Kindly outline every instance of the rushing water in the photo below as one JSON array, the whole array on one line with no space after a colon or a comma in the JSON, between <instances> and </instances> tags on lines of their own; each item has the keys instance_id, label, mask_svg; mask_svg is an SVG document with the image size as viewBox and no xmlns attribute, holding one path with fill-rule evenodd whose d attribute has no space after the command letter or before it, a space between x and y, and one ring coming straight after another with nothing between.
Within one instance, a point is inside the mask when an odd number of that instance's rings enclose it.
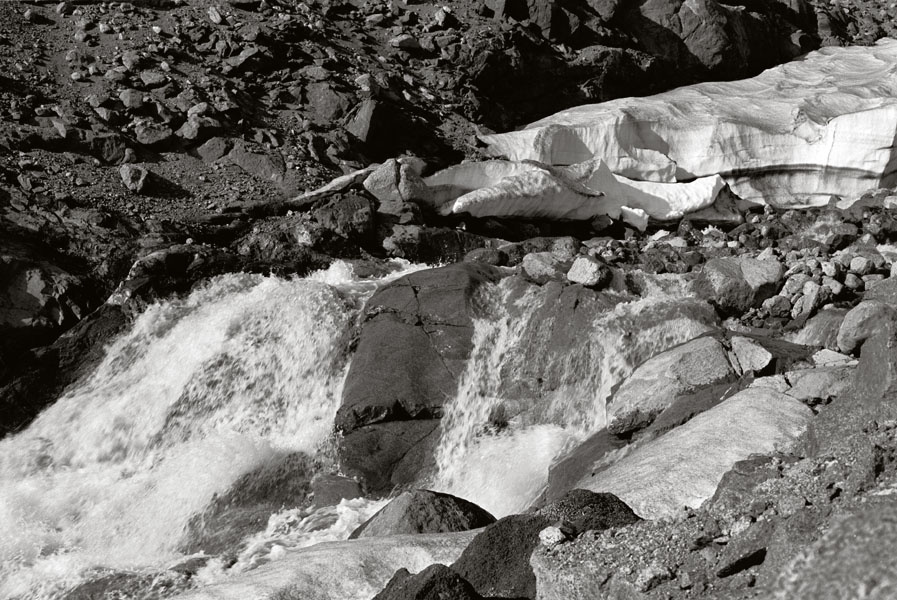
<instances>
[{"instance_id":1,"label":"rushing water","mask_svg":"<svg viewBox=\"0 0 897 600\"><path fill-rule=\"evenodd\" d=\"M95 568L151 573L163 571L184 558L181 550L193 519L243 476L293 453L303 453L325 470L330 462L331 430L349 360L348 349L363 303L382 282L423 267L408 267L381 280L357 280L348 264L338 263L310 278L289 280L245 274L218 277L186 297L153 305L137 318L131 330L113 343L95 372L70 390L23 432L0 441L0 598L54 598L86 579ZM643 359L707 330L712 310L705 315L669 309L689 292L679 284L647 279L641 298L621 292L604 295L561 347L551 350L545 340L565 326L566 308L554 309L548 288L513 285L507 279L483 289L483 317L475 321L472 356L443 421L435 475L419 484L463 496L499 516L524 510L543 490L550 465L565 451L605 424L605 403L612 390ZM243 539L234 557L213 557L192 581L219 589L233 577L284 556L290 550L345 537L385 503L358 498L318 510L292 508L271 514L266 528ZM541 380L544 374L553 384L519 393L519 382Z\"/></svg>"},{"instance_id":2,"label":"rushing water","mask_svg":"<svg viewBox=\"0 0 897 600\"><path fill-rule=\"evenodd\" d=\"M460 383L458 394L443 418L441 439L437 449L437 472L430 487L469 499L499 517L522 511L529 507L544 489L550 466L560 455L603 427L606 421L606 403L614 388L647 358L707 331L715 318L710 311L687 305L679 311L676 307L692 293L682 281L661 277L645 279L642 297L609 294L613 305L596 307L584 327L573 333L557 357L533 331L560 328L569 316L562 308L547 319L544 307L555 299L536 286L519 296L506 279L486 293L487 314L475 322L474 349ZM554 365L546 371L557 384L533 398L509 400L508 392L528 369L527 361L539 361ZM492 425L495 413L510 405L515 407L508 423L498 427Z\"/></svg>"},{"instance_id":3,"label":"rushing water","mask_svg":"<svg viewBox=\"0 0 897 600\"><path fill-rule=\"evenodd\" d=\"M288 280L244 274L219 277L183 299L155 304L137 319L131 331L113 343L94 374L47 409L26 431L0 441L0 597L48 598L78 582L84 569L100 566L117 569L163 568L180 557L177 549L190 518L244 474L289 451L324 457L347 366L351 330L365 299L375 290L378 281L356 281L345 263L340 263L307 279ZM271 540L254 539L243 562L250 565L280 547L327 539L320 531L333 527L333 540L379 505L362 502L331 514L279 516L269 527Z\"/></svg>"}]
</instances>

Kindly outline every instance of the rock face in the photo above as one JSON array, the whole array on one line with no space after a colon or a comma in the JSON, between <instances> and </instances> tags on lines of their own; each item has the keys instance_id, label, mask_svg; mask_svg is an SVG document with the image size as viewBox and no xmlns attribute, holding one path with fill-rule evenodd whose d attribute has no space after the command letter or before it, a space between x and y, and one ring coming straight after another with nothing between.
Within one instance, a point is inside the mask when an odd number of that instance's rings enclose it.
<instances>
[{"instance_id":1,"label":"rock face","mask_svg":"<svg viewBox=\"0 0 897 600\"><path fill-rule=\"evenodd\" d=\"M868 506L852 511L837 522L825 536L799 556L783 571L772 597L778 600L794 598L798 600L821 599L825 600L860 596L875 600L893 598L897 593L896 563L892 549L897 541L897 505L891 499L875 500Z\"/></svg>"},{"instance_id":2,"label":"rock face","mask_svg":"<svg viewBox=\"0 0 897 600\"><path fill-rule=\"evenodd\" d=\"M675 181L720 175L742 200L800 206L825 204L831 195L854 197L867 189L894 185L894 139L897 132L897 78L889 67L897 57L897 41L885 40L870 48L825 48L794 62L771 69L751 79L734 82L700 84L637 100L625 99L573 108L543 119L518 132L484 136L492 154L515 161L534 160L549 165L573 165L601 157L615 174L629 167L636 152L651 152L675 164Z\"/></svg>"},{"instance_id":3,"label":"rock face","mask_svg":"<svg viewBox=\"0 0 897 600\"><path fill-rule=\"evenodd\" d=\"M462 263L451 266L414 273L381 288L368 302L358 347L346 380L341 406L336 417L336 428L344 433L340 451L341 462L348 473L360 475L374 490L412 480L419 474L409 461L422 460L421 455L408 451L435 432L445 403L455 395L458 379L469 355L479 287L499 279L498 270L486 265ZM407 471L396 468L401 461L406 461Z\"/></svg>"},{"instance_id":4,"label":"rock face","mask_svg":"<svg viewBox=\"0 0 897 600\"><path fill-rule=\"evenodd\" d=\"M609 492L618 496L642 517L651 519L674 515L685 506L696 507L713 494L722 476L735 462L755 453L769 453L793 446L806 427L813 414L809 409L794 399L770 389L752 388L741 392L672 431L625 456L606 470L585 477L575 486L599 492Z\"/></svg>"},{"instance_id":5,"label":"rock face","mask_svg":"<svg viewBox=\"0 0 897 600\"><path fill-rule=\"evenodd\" d=\"M709 336L700 337L653 357L641 365L620 387L607 406L607 425L609 432L617 434L625 433L651 422L658 414L671 405L676 397L696 389L734 378L735 373L728 359L726 350L718 340Z\"/></svg>"},{"instance_id":6,"label":"rock face","mask_svg":"<svg viewBox=\"0 0 897 600\"><path fill-rule=\"evenodd\" d=\"M350 539L404 534L443 533L465 531L487 526L496 520L493 516L473 503L451 495L424 490L415 490L408 492L403 492L352 533Z\"/></svg>"}]
</instances>

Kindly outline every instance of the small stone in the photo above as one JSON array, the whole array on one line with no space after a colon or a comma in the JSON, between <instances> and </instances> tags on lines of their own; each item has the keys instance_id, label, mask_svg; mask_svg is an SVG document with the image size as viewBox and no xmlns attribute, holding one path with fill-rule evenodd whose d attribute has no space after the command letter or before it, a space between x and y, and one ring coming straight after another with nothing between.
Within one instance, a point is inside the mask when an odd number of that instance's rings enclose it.
<instances>
[{"instance_id":1,"label":"small stone","mask_svg":"<svg viewBox=\"0 0 897 600\"><path fill-rule=\"evenodd\" d=\"M844 279L844 283L845 287L855 291L863 289L863 280L853 272L851 272L846 275Z\"/></svg>"},{"instance_id":2,"label":"small stone","mask_svg":"<svg viewBox=\"0 0 897 600\"><path fill-rule=\"evenodd\" d=\"M128 108L135 109L140 108L143 104L143 93L136 90L130 89L126 89L119 94L119 98L124 105Z\"/></svg>"},{"instance_id":3,"label":"small stone","mask_svg":"<svg viewBox=\"0 0 897 600\"><path fill-rule=\"evenodd\" d=\"M595 288L601 287L607 283L612 277L612 273L609 267L604 263L596 258L589 256L584 256L576 258L567 274L567 279L573 283L579 283L586 287Z\"/></svg>"},{"instance_id":4,"label":"small stone","mask_svg":"<svg viewBox=\"0 0 897 600\"><path fill-rule=\"evenodd\" d=\"M827 276L822 278L822 285L830 290L832 296L836 297L840 295L843 291L844 285L832 277Z\"/></svg>"},{"instance_id":5,"label":"small stone","mask_svg":"<svg viewBox=\"0 0 897 600\"><path fill-rule=\"evenodd\" d=\"M422 48L418 39L408 34L402 34L389 40L390 46L401 49L409 50L410 49L418 49Z\"/></svg>"},{"instance_id":6,"label":"small stone","mask_svg":"<svg viewBox=\"0 0 897 600\"><path fill-rule=\"evenodd\" d=\"M135 68L139 64L140 60L140 56L138 52L134 51L127 51L122 54L121 59L122 64L127 70L131 70Z\"/></svg>"},{"instance_id":7,"label":"small stone","mask_svg":"<svg viewBox=\"0 0 897 600\"><path fill-rule=\"evenodd\" d=\"M210 20L215 24L221 24L222 20L222 16L217 7L211 6L208 10L208 15Z\"/></svg>"},{"instance_id":8,"label":"small stone","mask_svg":"<svg viewBox=\"0 0 897 600\"><path fill-rule=\"evenodd\" d=\"M121 166L119 171L121 178L127 189L139 194L144 190L149 175L149 171L139 166L129 164L125 164Z\"/></svg>"},{"instance_id":9,"label":"small stone","mask_svg":"<svg viewBox=\"0 0 897 600\"><path fill-rule=\"evenodd\" d=\"M551 526L540 531L539 536L540 543L547 548L553 548L566 541L568 536L557 526Z\"/></svg>"},{"instance_id":10,"label":"small stone","mask_svg":"<svg viewBox=\"0 0 897 600\"><path fill-rule=\"evenodd\" d=\"M668 568L656 563L654 563L640 571L636 579L635 585L638 590L643 593L648 592L664 582L673 579L673 574Z\"/></svg>"},{"instance_id":11,"label":"small stone","mask_svg":"<svg viewBox=\"0 0 897 600\"><path fill-rule=\"evenodd\" d=\"M781 295L786 296L793 299L795 295L801 292L806 283L812 280L812 277L804 273L795 273L787 279L781 291Z\"/></svg>"},{"instance_id":12,"label":"small stone","mask_svg":"<svg viewBox=\"0 0 897 600\"><path fill-rule=\"evenodd\" d=\"M780 318L789 316L792 309L792 303L788 296L776 295L769 298L763 302L762 307L768 312L770 316Z\"/></svg>"},{"instance_id":13,"label":"small stone","mask_svg":"<svg viewBox=\"0 0 897 600\"><path fill-rule=\"evenodd\" d=\"M831 261L825 261L820 264L823 275L830 278L837 278L841 275L843 271L842 267L839 263Z\"/></svg>"},{"instance_id":14,"label":"small stone","mask_svg":"<svg viewBox=\"0 0 897 600\"><path fill-rule=\"evenodd\" d=\"M553 279L562 279L566 270L563 263L550 252L536 252L525 255L521 263L521 268L528 278L533 282L541 285Z\"/></svg>"},{"instance_id":15,"label":"small stone","mask_svg":"<svg viewBox=\"0 0 897 600\"><path fill-rule=\"evenodd\" d=\"M865 257L862 256L858 256L851 259L849 269L852 272L860 276L868 274L873 270L873 265L872 261Z\"/></svg>"},{"instance_id":16,"label":"small stone","mask_svg":"<svg viewBox=\"0 0 897 600\"><path fill-rule=\"evenodd\" d=\"M144 85L148 87L157 87L162 85L168 80L164 74L157 71L151 71L147 70L140 73L140 78Z\"/></svg>"}]
</instances>

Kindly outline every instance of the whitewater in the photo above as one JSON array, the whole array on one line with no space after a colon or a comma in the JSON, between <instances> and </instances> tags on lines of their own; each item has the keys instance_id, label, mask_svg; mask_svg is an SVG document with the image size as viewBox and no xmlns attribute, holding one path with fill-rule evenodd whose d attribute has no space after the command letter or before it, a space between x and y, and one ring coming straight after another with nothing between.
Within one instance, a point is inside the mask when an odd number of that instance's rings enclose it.
<instances>
[{"instance_id":1,"label":"whitewater","mask_svg":"<svg viewBox=\"0 0 897 600\"><path fill-rule=\"evenodd\" d=\"M427 266L402 264L386 277L359 279L347 263L340 262L307 278L284 279L245 274L224 275L207 282L188 295L154 304L136 319L130 331L113 341L97 370L71 388L24 431L0 441L0 598L56 599L80 584L116 572L149 574L164 588L166 577L178 577L170 568L192 556L182 551L197 516L245 475L296 453L304 456L322 473L337 472L333 424L365 302L379 286ZM690 319L651 320L651 310L692 293L685 284L659 278L641 299L620 291L582 334L583 343L554 359L558 385L539 398L509 399L504 391L525 367L531 353L537 310L546 300L540 287L516 296L505 282L484 287L483 315L475 320L473 351L455 397L443 419L434 472L421 474L419 486L461 496L481 505L498 517L525 510L542 494L552 462L605 424L605 404L614 387L648 356L706 331L709 325ZM270 569L311 545L343 540L387 501L361 498L322 508L288 508L272 513L265 528L243 539L234 558L206 557L191 584L210 589L210 597L239 597L258 568L267 565L267 581L273 581ZM348 594L361 598L375 588L363 586ZM496 410L505 412L506 422L494 428ZM315 556L327 556L326 543ZM633 334L636 319L644 326Z\"/></svg>"}]
</instances>

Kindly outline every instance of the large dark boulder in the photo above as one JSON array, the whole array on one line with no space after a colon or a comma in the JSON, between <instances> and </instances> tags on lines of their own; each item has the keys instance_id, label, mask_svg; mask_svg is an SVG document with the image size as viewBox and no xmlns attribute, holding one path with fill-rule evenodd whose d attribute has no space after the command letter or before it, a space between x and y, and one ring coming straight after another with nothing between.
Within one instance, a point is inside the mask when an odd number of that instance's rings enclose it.
<instances>
[{"instance_id":1,"label":"large dark boulder","mask_svg":"<svg viewBox=\"0 0 897 600\"><path fill-rule=\"evenodd\" d=\"M437 439L434 433L445 406L455 395L459 378L464 369L472 347L473 319L478 313L480 287L499 280L501 271L486 265L464 263L413 273L385 286L368 300L358 346L345 383L341 405L335 420L336 429L344 434L340 444L341 463L347 473L361 477L373 490L384 491L393 485L414 481L422 464L432 460L429 450Z\"/></svg>"},{"instance_id":2,"label":"large dark boulder","mask_svg":"<svg viewBox=\"0 0 897 600\"><path fill-rule=\"evenodd\" d=\"M625 526L641 520L627 504L611 493L599 493L582 489L575 489L568 492L560 499L538 510L536 514L550 519L554 521L561 521L572 528L575 532L596 531Z\"/></svg>"},{"instance_id":3,"label":"large dark boulder","mask_svg":"<svg viewBox=\"0 0 897 600\"><path fill-rule=\"evenodd\" d=\"M531 553L539 543L539 532L554 522L548 517L536 515L512 515L501 519L474 538L451 568L473 585L480 595L504 598L536 598L536 579L529 561Z\"/></svg>"},{"instance_id":4,"label":"large dark boulder","mask_svg":"<svg viewBox=\"0 0 897 600\"><path fill-rule=\"evenodd\" d=\"M373 600L481 600L482 596L478 594L472 585L450 568L441 564L433 564L414 576L405 569L398 570L382 591L375 596Z\"/></svg>"},{"instance_id":5,"label":"large dark boulder","mask_svg":"<svg viewBox=\"0 0 897 600\"><path fill-rule=\"evenodd\" d=\"M460 532L487 526L496 521L492 515L478 506L466 500L447 494L424 490L413 490L401 494L352 532L349 539L405 534Z\"/></svg>"}]
</instances>

